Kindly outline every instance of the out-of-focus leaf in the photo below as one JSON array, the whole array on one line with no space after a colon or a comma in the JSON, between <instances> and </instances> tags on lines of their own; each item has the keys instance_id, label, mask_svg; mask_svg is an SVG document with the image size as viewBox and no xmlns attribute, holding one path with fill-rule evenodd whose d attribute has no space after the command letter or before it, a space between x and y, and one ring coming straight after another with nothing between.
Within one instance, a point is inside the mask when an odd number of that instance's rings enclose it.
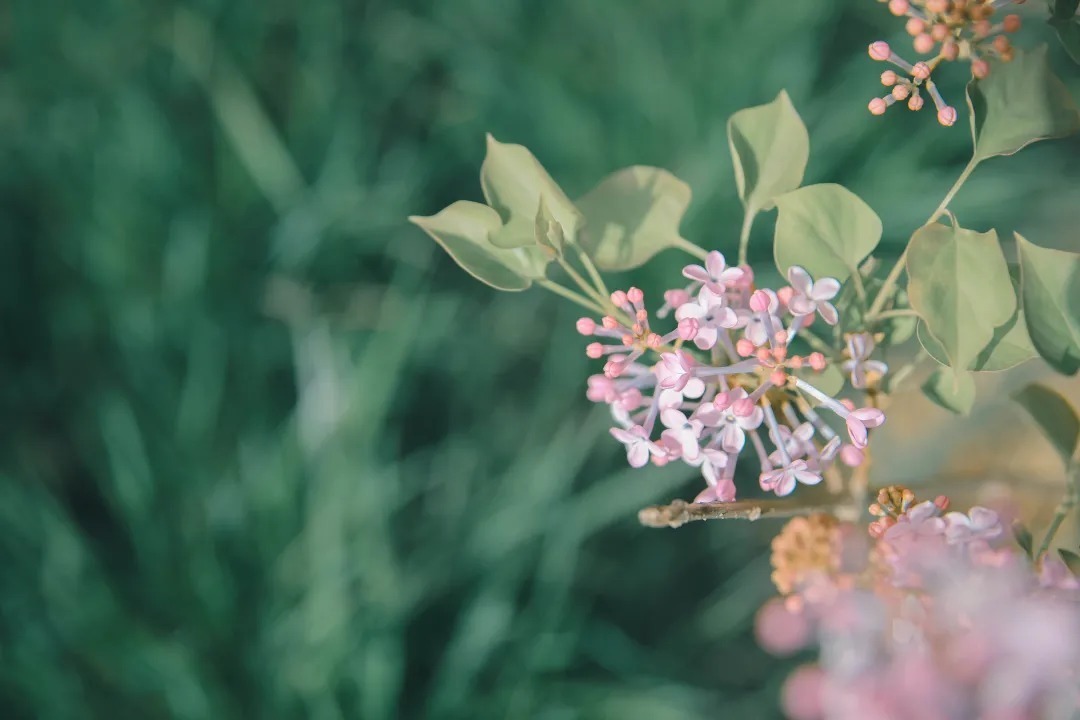
<instances>
[{"instance_id":1,"label":"out-of-focus leaf","mask_svg":"<svg viewBox=\"0 0 1080 720\"><path fill-rule=\"evenodd\" d=\"M1045 360L1059 372L1070 375L1075 374L1080 367L1080 254L1040 247L1015 233L1022 274L1022 290L1028 330L1034 346Z\"/></svg>"},{"instance_id":2,"label":"out-of-focus leaf","mask_svg":"<svg viewBox=\"0 0 1080 720\"><path fill-rule=\"evenodd\" d=\"M1051 8L1051 18L1061 20L1073 18L1076 14L1077 8L1080 7L1080 0L1053 0Z\"/></svg>"},{"instance_id":3,"label":"out-of-focus leaf","mask_svg":"<svg viewBox=\"0 0 1080 720\"><path fill-rule=\"evenodd\" d=\"M1074 17L1066 19L1051 18L1048 23L1055 31L1064 49L1073 61L1080 64L1080 18Z\"/></svg>"},{"instance_id":4,"label":"out-of-focus leaf","mask_svg":"<svg viewBox=\"0 0 1080 720\"><path fill-rule=\"evenodd\" d=\"M534 279L542 278L546 261L541 250L535 246L510 249L499 248L491 244L490 236L503 225L495 210L483 204L459 200L431 217L410 216L409 220L425 231L448 252L455 262L475 278L499 290L518 291L528 288Z\"/></svg>"},{"instance_id":5,"label":"out-of-focus leaf","mask_svg":"<svg viewBox=\"0 0 1080 720\"><path fill-rule=\"evenodd\" d=\"M626 270L640 266L658 252L680 241L679 225L691 199L691 187L664 169L641 166L632 166L615 172L605 178L577 203L586 221L580 242L600 269L613 271Z\"/></svg>"},{"instance_id":6,"label":"out-of-focus leaf","mask_svg":"<svg viewBox=\"0 0 1080 720\"><path fill-rule=\"evenodd\" d=\"M796 376L817 388L827 395L836 396L843 388L847 377L841 372L836 363L829 363L823 370L819 372L805 366L793 372Z\"/></svg>"},{"instance_id":7,"label":"out-of-focus leaf","mask_svg":"<svg viewBox=\"0 0 1080 720\"><path fill-rule=\"evenodd\" d=\"M983 160L996 155L1009 155L1036 141L1067 136L1080 129L1080 115L1066 87L1050 68L1047 61L1047 48L1045 44L1028 51L1018 51L1011 63L991 62L991 73L984 79L970 81L967 91L976 159Z\"/></svg>"},{"instance_id":8,"label":"out-of-focus leaf","mask_svg":"<svg viewBox=\"0 0 1080 720\"><path fill-rule=\"evenodd\" d=\"M882 231L881 220L869 205L844 187L834 184L819 184L801 188L776 198L778 216L776 224L774 253L777 268L784 275L792 265L803 266L814 278L833 277L842 282L857 270L858 265L880 242Z\"/></svg>"},{"instance_id":9,"label":"out-of-focus leaf","mask_svg":"<svg viewBox=\"0 0 1080 720\"><path fill-rule=\"evenodd\" d=\"M1059 393L1052 389L1040 384L1030 384L1011 395L1013 399L1024 408L1047 439L1062 458L1067 467L1072 462L1080 437L1080 419L1070 402Z\"/></svg>"},{"instance_id":10,"label":"out-of-focus leaf","mask_svg":"<svg viewBox=\"0 0 1080 720\"><path fill-rule=\"evenodd\" d=\"M936 223L922 227L912 237L907 256L908 290L911 304L943 349L951 367L966 369L992 341L996 330L1007 323L1016 311L1016 298L1005 259L994 231L981 233L957 227L954 218L951 227Z\"/></svg>"},{"instance_id":11,"label":"out-of-focus leaf","mask_svg":"<svg viewBox=\"0 0 1080 720\"><path fill-rule=\"evenodd\" d=\"M728 120L728 136L733 162L737 191L748 216L771 208L776 197L799 187L802 181L809 155L809 138L806 128L785 91L781 91L772 102L738 111Z\"/></svg>"},{"instance_id":12,"label":"out-of-focus leaf","mask_svg":"<svg viewBox=\"0 0 1080 720\"><path fill-rule=\"evenodd\" d=\"M573 204L529 150L522 145L501 143L489 134L487 138L487 153L481 168L481 186L488 204L496 210L505 225L497 232L492 234L492 242L500 248L514 248L532 245L535 240L535 220L539 205L543 201L554 220L561 225L566 236L573 239L576 235L580 222L580 214Z\"/></svg>"},{"instance_id":13,"label":"out-of-focus leaf","mask_svg":"<svg viewBox=\"0 0 1080 720\"><path fill-rule=\"evenodd\" d=\"M928 398L936 404L954 413L968 415L974 403L976 392L974 380L970 372L964 371L955 371L950 368L941 367L935 370L922 386L922 390Z\"/></svg>"},{"instance_id":14,"label":"out-of-focus leaf","mask_svg":"<svg viewBox=\"0 0 1080 720\"><path fill-rule=\"evenodd\" d=\"M1061 559L1073 575L1080 578L1080 554L1063 548L1058 551Z\"/></svg>"},{"instance_id":15,"label":"out-of-focus leaf","mask_svg":"<svg viewBox=\"0 0 1080 720\"><path fill-rule=\"evenodd\" d=\"M1034 539L1030 530L1021 521L1015 521L1012 526L1013 536L1017 543L1029 558L1033 556Z\"/></svg>"}]
</instances>

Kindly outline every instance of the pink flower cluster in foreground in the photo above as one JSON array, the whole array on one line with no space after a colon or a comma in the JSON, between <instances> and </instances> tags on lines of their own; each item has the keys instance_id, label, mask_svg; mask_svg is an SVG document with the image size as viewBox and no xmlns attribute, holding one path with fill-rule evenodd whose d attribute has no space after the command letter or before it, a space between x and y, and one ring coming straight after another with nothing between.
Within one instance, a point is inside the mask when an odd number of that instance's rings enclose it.
<instances>
[{"instance_id":1,"label":"pink flower cluster in foreground","mask_svg":"<svg viewBox=\"0 0 1080 720\"><path fill-rule=\"evenodd\" d=\"M791 494L797 483L816 484L836 459L850 466L862 464L868 429L881 425L886 416L876 407L855 408L850 402L826 394L796 371L822 372L830 361L818 351L801 356L791 351L794 340L817 316L830 325L839 322L832 300L841 288L834 278L813 279L800 267L789 268L788 285L776 291L756 288L750 267L728 267L722 254L711 251L703 265L689 265L682 271L690 284L667 292L659 318L673 313L678 325L663 336L652 329L641 289L614 292L610 298L617 312L598 321L584 317L576 323L579 333L597 339L585 348L589 358L606 358L603 373L588 378L588 399L610 405L616 425L611 434L626 446L628 461L634 467L680 461L700 468L707 485L697 502L735 500L734 473L739 456L748 445L760 463L760 487L781 496ZM868 360L874 342L863 336L852 343L846 368L854 380L866 381L867 373L881 375L885 364ZM847 443L818 413L825 409L845 422Z\"/></svg>"},{"instance_id":2,"label":"pink flower cluster in foreground","mask_svg":"<svg viewBox=\"0 0 1080 720\"><path fill-rule=\"evenodd\" d=\"M1000 720L1073 718L1080 707L1080 582L1057 558L1042 558L1038 572L1008 537L996 512L976 506L967 513L949 512L947 498L917 503L910 490L893 486L880 492L868 538L853 526L822 515L793 519L773 542L773 578L781 594L758 612L756 631L763 648L783 656L815 644L820 650L819 662L799 668L786 681L782 703L791 720L851 720L867 718L930 720L961 718Z\"/></svg>"}]
</instances>

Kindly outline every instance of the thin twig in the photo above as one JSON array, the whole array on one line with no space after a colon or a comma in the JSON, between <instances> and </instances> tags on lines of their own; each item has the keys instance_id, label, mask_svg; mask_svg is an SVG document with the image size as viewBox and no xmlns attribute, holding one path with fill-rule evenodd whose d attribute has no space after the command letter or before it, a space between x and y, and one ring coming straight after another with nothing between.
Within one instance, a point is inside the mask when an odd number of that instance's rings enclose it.
<instances>
[{"instance_id":1,"label":"thin twig","mask_svg":"<svg viewBox=\"0 0 1080 720\"><path fill-rule=\"evenodd\" d=\"M1036 560L1040 560L1050 548L1054 537L1068 515L1080 500L1080 463L1074 461L1070 464L1066 478L1066 492L1058 506L1044 537L1035 556Z\"/></svg>"},{"instance_id":2,"label":"thin twig","mask_svg":"<svg viewBox=\"0 0 1080 720\"><path fill-rule=\"evenodd\" d=\"M793 501L752 500L729 502L691 503L677 499L666 505L652 506L644 508L638 513L639 520L643 526L658 528L677 528L689 522L698 520L737 519L753 521L764 518L785 518L816 513L832 513L849 502L838 497L833 502L812 506Z\"/></svg>"}]
</instances>

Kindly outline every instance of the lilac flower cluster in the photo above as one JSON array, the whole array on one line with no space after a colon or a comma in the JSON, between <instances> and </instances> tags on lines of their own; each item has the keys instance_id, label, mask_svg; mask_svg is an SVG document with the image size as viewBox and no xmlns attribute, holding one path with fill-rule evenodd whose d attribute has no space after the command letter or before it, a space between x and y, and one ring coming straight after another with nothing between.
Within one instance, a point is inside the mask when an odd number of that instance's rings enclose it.
<instances>
[{"instance_id":1,"label":"lilac flower cluster","mask_svg":"<svg viewBox=\"0 0 1080 720\"><path fill-rule=\"evenodd\" d=\"M734 474L738 459L748 443L760 464L759 486L780 496L789 495L799 483L815 485L837 458L851 467L862 463L868 429L881 425L886 416L876 407L855 408L849 401L830 396L795 372L804 369L821 372L829 362L822 353L794 354L790 345L817 316L830 325L838 322L838 312L831 302L841 287L832 277L815 281L800 267L789 268L788 286L776 291L756 288L750 267L728 267L721 252L710 252L703 265L689 265L682 271L690 284L665 293L665 304L656 314L662 318L673 312L678 326L662 336L652 330L641 289L614 292L610 299L618 312L596 321L585 317L576 323L580 334L598 339L585 348L589 358L606 358L603 373L589 377L587 398L610 405L616 425L610 433L626 446L628 462L635 467L681 461L700 469L708 487L695 498L698 503L735 500ZM867 360L874 344L864 337L846 365L853 379L865 380L867 370L884 372L885 364ZM824 408L845 421L849 442L845 443L818 412Z\"/></svg>"},{"instance_id":2,"label":"lilac flower cluster","mask_svg":"<svg viewBox=\"0 0 1080 720\"><path fill-rule=\"evenodd\" d=\"M784 595L761 608L756 625L760 643L775 654L789 654L816 640L821 650L819 663L799 670L788 679L784 695L785 712L795 720L843 720L858 718L1070 718L1080 709L1080 646L1080 581L1056 558L1044 557L1036 569L1008 538L997 512L976 506L967 513L949 512L947 497L918 503L910 490L893 486L882 491L870 511L878 517L861 543L853 527L822 516L794 519L773 542L774 579Z\"/></svg>"}]
</instances>

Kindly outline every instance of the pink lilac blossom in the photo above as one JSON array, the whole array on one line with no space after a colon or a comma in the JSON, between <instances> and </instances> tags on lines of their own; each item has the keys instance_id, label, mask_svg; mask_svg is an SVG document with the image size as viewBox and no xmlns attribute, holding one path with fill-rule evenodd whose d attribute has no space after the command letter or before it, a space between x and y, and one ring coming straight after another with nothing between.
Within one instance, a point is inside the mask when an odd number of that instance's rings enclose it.
<instances>
[{"instance_id":1,"label":"pink lilac blossom","mask_svg":"<svg viewBox=\"0 0 1080 720\"><path fill-rule=\"evenodd\" d=\"M876 408L858 408L823 392L814 383L814 373L823 371L830 362L822 353L796 354L794 342L816 315L831 325L840 320L831 300L839 293L840 283L832 278L813 279L802 267L789 268L789 285L777 291L755 287L753 273L748 267L729 268L721 252L710 252L702 265L690 265L682 270L690 285L665 292L664 316L673 310L677 326L663 335L652 329L641 289L613 292L610 299L616 311L598 320L583 318L577 321L578 332L594 340L585 347L589 358L605 360L602 374L589 377L587 398L609 405L616 425L611 434L626 446L628 462L635 467L681 461L700 470L707 487L696 499L700 502L726 502L735 500L734 474L738 460L745 450L759 459L759 486L780 496L790 494L798 484L816 485L838 457L850 466L863 461L844 447L864 448L868 440L867 429L882 425L885 415ZM843 446L839 436L817 412L824 408L846 424L851 446Z\"/></svg>"},{"instance_id":2,"label":"pink lilac blossom","mask_svg":"<svg viewBox=\"0 0 1080 720\"><path fill-rule=\"evenodd\" d=\"M947 498L918 502L909 490L897 487L882 490L870 512L879 517L870 528L871 545L846 552L844 546L857 538L842 524L819 516L791 521L774 543L774 578L784 597L769 602L757 616L756 634L763 648L784 656L814 643L820 651L818 663L798 669L788 680L781 698L785 714L794 720L850 720L873 717L893 720L1030 718L1067 720L1080 713L1080 582L1057 558L1045 557L1032 564L1008 539L999 516L989 508L973 507L967 513L947 512ZM839 563L839 556L862 557L862 563Z\"/></svg>"}]
</instances>

